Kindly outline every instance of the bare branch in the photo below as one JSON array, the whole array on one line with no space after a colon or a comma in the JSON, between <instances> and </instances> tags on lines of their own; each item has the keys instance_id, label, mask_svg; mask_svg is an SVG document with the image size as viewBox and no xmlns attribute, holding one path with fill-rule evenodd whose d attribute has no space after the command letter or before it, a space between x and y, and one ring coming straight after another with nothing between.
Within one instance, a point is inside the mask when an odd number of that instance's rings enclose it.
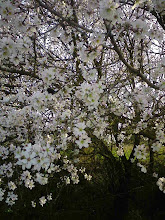
<instances>
[{"instance_id":1,"label":"bare branch","mask_svg":"<svg viewBox=\"0 0 165 220\"><path fill-rule=\"evenodd\" d=\"M60 13L53 9L52 8L52 7L45 3L45 4L39 0L35 0L40 6L46 9L53 14L58 17L62 19L62 21L65 21L66 22L71 26L77 29L78 28L79 28L88 32L93 33L93 30L92 30L80 25L77 23L73 21L68 18L63 17Z\"/></svg>"},{"instance_id":2,"label":"bare branch","mask_svg":"<svg viewBox=\"0 0 165 220\"><path fill-rule=\"evenodd\" d=\"M33 72L30 72L23 70L12 69L4 67L1 67L0 65L0 70L6 72L10 73L14 73L22 75L26 76L24 75L28 76L38 79L40 79L38 75L37 77L37 75L32 73Z\"/></svg>"},{"instance_id":3,"label":"bare branch","mask_svg":"<svg viewBox=\"0 0 165 220\"><path fill-rule=\"evenodd\" d=\"M126 66L129 70L130 72L138 76L152 88L153 88L157 90L161 89L159 87L155 85L146 78L146 76L145 76L141 73L140 69L136 69L128 63L125 59L123 54L122 53L122 52L116 43L116 42L113 35L112 35L110 27L105 23L108 33L107 35L109 36L114 47L114 49L117 53L120 59Z\"/></svg>"}]
</instances>

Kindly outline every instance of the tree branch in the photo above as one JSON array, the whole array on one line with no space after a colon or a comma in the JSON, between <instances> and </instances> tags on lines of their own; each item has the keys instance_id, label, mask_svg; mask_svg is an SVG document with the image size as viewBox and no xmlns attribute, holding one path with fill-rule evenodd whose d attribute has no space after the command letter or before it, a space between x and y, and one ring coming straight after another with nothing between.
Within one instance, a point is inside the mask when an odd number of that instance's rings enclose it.
<instances>
[{"instance_id":1,"label":"tree branch","mask_svg":"<svg viewBox=\"0 0 165 220\"><path fill-rule=\"evenodd\" d=\"M107 30L108 33L106 34L109 36L114 47L114 49L118 55L120 59L126 66L130 72L138 76L152 88L153 88L157 90L161 89L159 87L155 85L146 78L147 77L143 75L140 71L140 69L136 69L132 66L125 60L124 56L121 51L117 44L116 43L113 35L112 35L110 27L107 27L109 26L105 23Z\"/></svg>"},{"instance_id":2,"label":"tree branch","mask_svg":"<svg viewBox=\"0 0 165 220\"><path fill-rule=\"evenodd\" d=\"M50 6L46 3L44 3L39 0L35 0L40 6L46 9L53 14L58 17L62 19L61 20L66 22L71 26L77 29L79 28L83 30L88 32L93 33L93 30L86 28L85 27L80 25L77 23L73 21L68 18L63 17L60 13L53 9L52 10L52 6Z\"/></svg>"},{"instance_id":3,"label":"tree branch","mask_svg":"<svg viewBox=\"0 0 165 220\"><path fill-rule=\"evenodd\" d=\"M39 76L38 76L35 74L34 74L31 72L26 71L22 70L12 69L4 67L1 67L0 65L0 70L5 72L12 73L16 73L17 74L29 76L37 79L40 79Z\"/></svg>"}]
</instances>

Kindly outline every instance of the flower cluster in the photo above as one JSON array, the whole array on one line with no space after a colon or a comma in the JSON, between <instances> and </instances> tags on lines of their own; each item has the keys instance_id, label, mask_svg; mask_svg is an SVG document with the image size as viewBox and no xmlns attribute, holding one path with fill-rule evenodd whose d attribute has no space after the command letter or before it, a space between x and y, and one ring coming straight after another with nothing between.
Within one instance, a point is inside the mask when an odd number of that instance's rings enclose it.
<instances>
[{"instance_id":1,"label":"flower cluster","mask_svg":"<svg viewBox=\"0 0 165 220\"><path fill-rule=\"evenodd\" d=\"M121 11L119 11L118 6L119 8L119 4L116 2L112 0L106 1L108 0L101 0L100 3L100 13L101 17L110 21L114 24L118 21L122 22L121 21L120 16Z\"/></svg>"},{"instance_id":2,"label":"flower cluster","mask_svg":"<svg viewBox=\"0 0 165 220\"><path fill-rule=\"evenodd\" d=\"M90 83L83 82L78 88L78 90L76 92L76 97L83 101L84 102L87 107L88 105L88 109L91 110L98 107L101 94L105 91L104 90L105 86L104 85L103 86L101 82L97 83L90 84Z\"/></svg>"},{"instance_id":3,"label":"flower cluster","mask_svg":"<svg viewBox=\"0 0 165 220\"><path fill-rule=\"evenodd\" d=\"M165 178L163 177L162 177L158 179L157 184L160 190L164 192L162 193L165 193Z\"/></svg>"},{"instance_id":4,"label":"flower cluster","mask_svg":"<svg viewBox=\"0 0 165 220\"><path fill-rule=\"evenodd\" d=\"M91 141L87 134L85 130L86 127L85 122L79 122L81 123L77 123L75 127L73 129L73 134L79 139L74 142L78 145L78 146L81 150L82 147L88 147L91 142Z\"/></svg>"},{"instance_id":5,"label":"flower cluster","mask_svg":"<svg viewBox=\"0 0 165 220\"><path fill-rule=\"evenodd\" d=\"M27 188L31 190L36 187L37 184L40 184L42 186L47 185L51 176L62 171L62 170L68 173L65 177L60 180L65 180L67 184L71 184L71 180L73 184L79 184L79 171L72 162L68 160L66 156L63 159L63 165L57 165L58 161L61 157L61 154L57 152L57 149L48 143L44 145L40 144L33 144L29 143L25 145L20 147L11 146L10 156L15 158L14 163L4 164L0 166L1 185L0 192L0 201L3 201L6 196L5 202L10 206L14 205L16 201L19 197L18 193L17 188L24 185ZM48 201L52 200L52 192L46 199L43 195L39 200L39 204L42 206ZM6 175L10 179L14 176L15 180L13 181L9 181L7 186L5 185L5 181ZM84 178L91 181L91 176L86 174L85 173ZM15 172L15 166L17 169L21 168L22 172L18 173ZM32 200L32 207L36 207L36 202ZM7 196L5 191L9 190ZM0 156L3 158L3 155ZM15 149L15 151L12 150Z\"/></svg>"},{"instance_id":6,"label":"flower cluster","mask_svg":"<svg viewBox=\"0 0 165 220\"><path fill-rule=\"evenodd\" d=\"M146 173L147 173L147 169L142 165L143 164L137 163L137 167L138 165L141 169L141 172Z\"/></svg>"},{"instance_id":7,"label":"flower cluster","mask_svg":"<svg viewBox=\"0 0 165 220\"><path fill-rule=\"evenodd\" d=\"M137 159L146 159L147 154L145 145L144 144L136 146L135 150L134 155Z\"/></svg>"}]
</instances>

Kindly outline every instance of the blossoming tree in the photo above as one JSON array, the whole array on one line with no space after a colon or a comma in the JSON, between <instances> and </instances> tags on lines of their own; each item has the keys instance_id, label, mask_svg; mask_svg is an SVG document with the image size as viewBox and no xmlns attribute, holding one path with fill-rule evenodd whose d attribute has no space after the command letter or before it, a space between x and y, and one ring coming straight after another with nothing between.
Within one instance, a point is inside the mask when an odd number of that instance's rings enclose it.
<instances>
[{"instance_id":1,"label":"blossoming tree","mask_svg":"<svg viewBox=\"0 0 165 220\"><path fill-rule=\"evenodd\" d=\"M155 152L159 151L165 144L164 124L165 120L164 114L165 94L165 50L164 46L165 20L165 2L161 0L125 0L30 0L1 0L0 9L0 101L1 108L0 113L0 200L11 206L19 199L20 191L23 187L28 188L30 192L40 185L44 187L55 178L60 176L59 180L66 184L78 184L80 174L86 179L91 181L91 176L82 168L78 166L79 153L83 148L94 147L105 156L113 157L110 147L114 146L125 167L128 162L135 162L145 174L148 170L141 161L146 159L147 151L150 155L150 170L154 172L153 162ZM37 202L42 206L53 198L51 191L31 201L34 208ZM125 156L125 142L130 140L133 144L133 148L129 158ZM160 178L154 174L158 180L159 189L165 192L165 177Z\"/></svg>"}]
</instances>

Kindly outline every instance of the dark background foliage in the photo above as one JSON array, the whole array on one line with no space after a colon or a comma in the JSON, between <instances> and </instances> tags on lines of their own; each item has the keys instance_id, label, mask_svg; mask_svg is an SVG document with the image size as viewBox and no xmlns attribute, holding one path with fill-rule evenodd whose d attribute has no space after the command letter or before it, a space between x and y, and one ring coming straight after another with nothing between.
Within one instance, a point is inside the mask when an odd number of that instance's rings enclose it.
<instances>
[{"instance_id":1,"label":"dark background foliage","mask_svg":"<svg viewBox=\"0 0 165 220\"><path fill-rule=\"evenodd\" d=\"M161 220L165 219L165 210L164 208L165 196L158 188L155 183L155 179L150 173L144 174L140 170L135 164L130 163L126 170L121 159L114 157L113 160L113 166L109 159L105 159L101 162L97 161L97 165L93 171L94 175L92 181L88 182L82 178L78 185L61 185L57 189L56 182L52 182L47 186L58 196L43 207L37 205L36 209L31 207L31 197L28 190L23 192L22 200L18 201L17 204L10 209L6 205L1 205L1 219L40 219L71 220L95 220L99 219L132 220ZM163 174L164 167L162 164L157 163L157 167ZM23 200L29 200L29 206L23 206ZM33 194L39 195L42 190L40 191L33 192Z\"/></svg>"}]
</instances>

